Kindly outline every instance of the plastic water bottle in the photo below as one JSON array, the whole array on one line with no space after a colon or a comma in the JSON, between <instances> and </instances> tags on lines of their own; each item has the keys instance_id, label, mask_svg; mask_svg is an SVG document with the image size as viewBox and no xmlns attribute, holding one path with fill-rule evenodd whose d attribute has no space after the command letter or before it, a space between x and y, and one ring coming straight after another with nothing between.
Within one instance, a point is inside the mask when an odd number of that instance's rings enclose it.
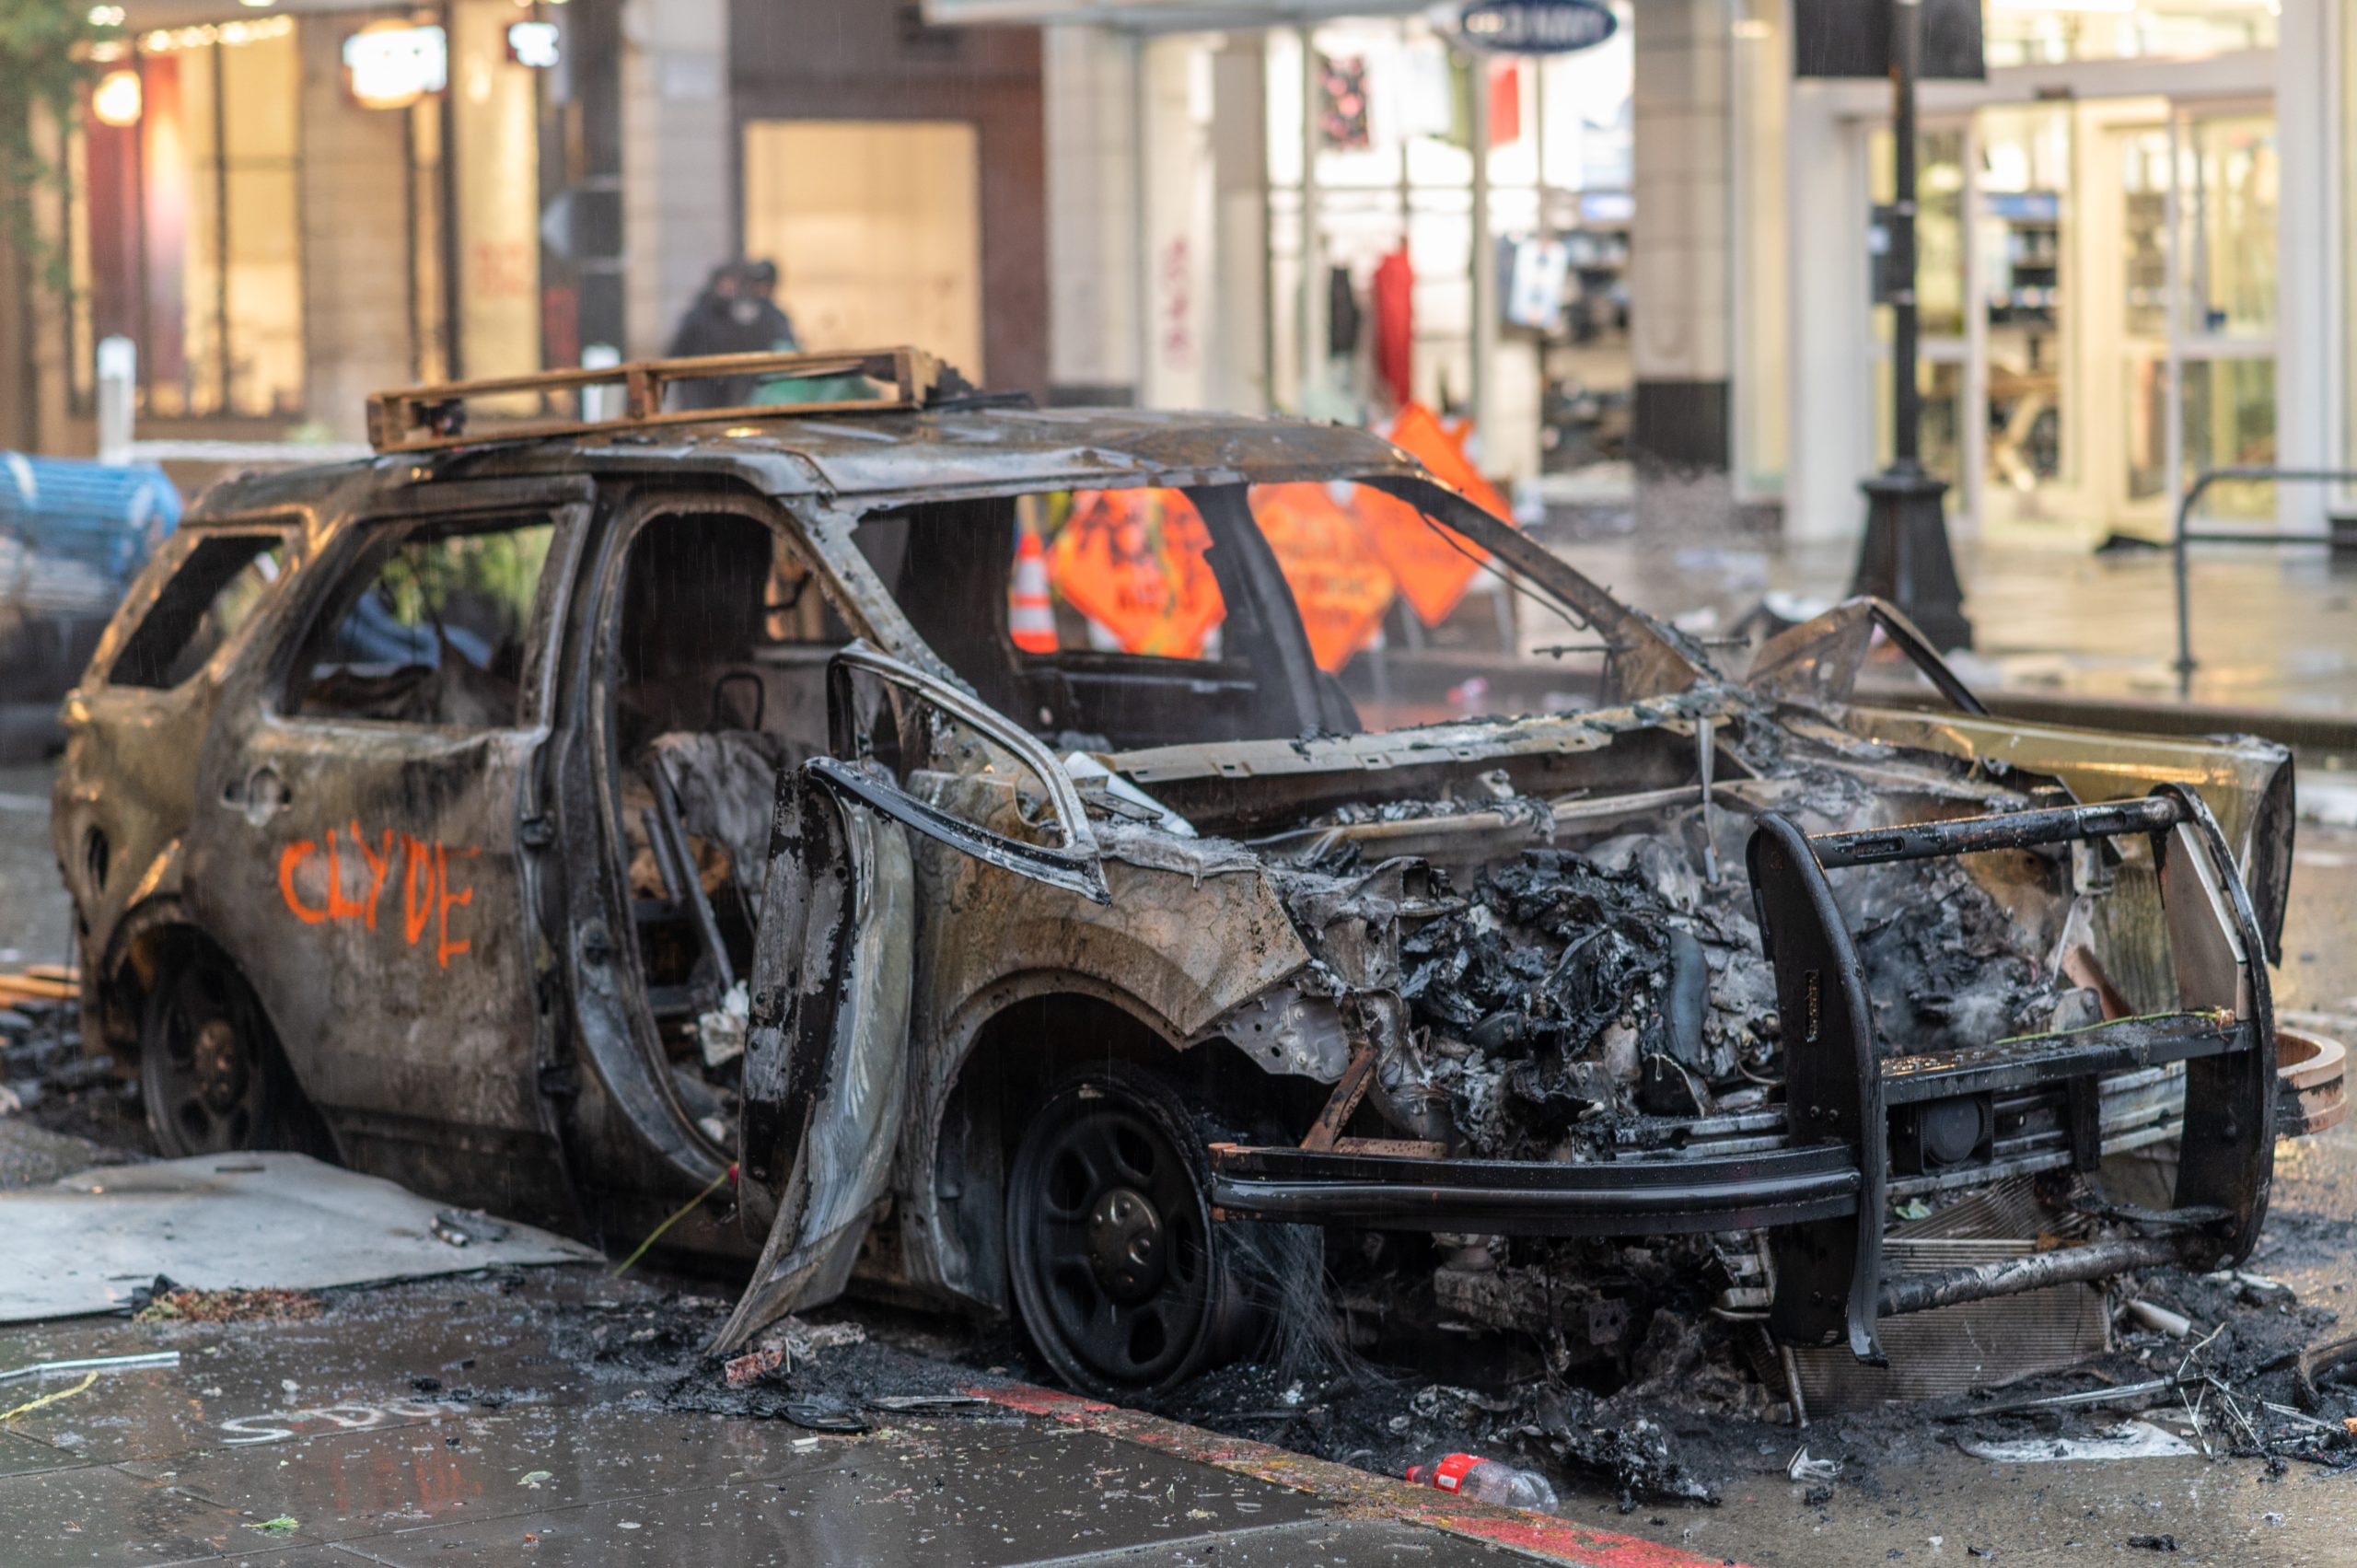
<instances>
[{"instance_id":1,"label":"plastic water bottle","mask_svg":"<svg viewBox=\"0 0 2357 1568\"><path fill-rule=\"evenodd\" d=\"M1405 1475L1407 1481L1502 1505L1549 1513L1557 1511L1558 1498L1550 1481L1538 1472L1457 1452L1431 1464L1410 1467Z\"/></svg>"}]
</instances>

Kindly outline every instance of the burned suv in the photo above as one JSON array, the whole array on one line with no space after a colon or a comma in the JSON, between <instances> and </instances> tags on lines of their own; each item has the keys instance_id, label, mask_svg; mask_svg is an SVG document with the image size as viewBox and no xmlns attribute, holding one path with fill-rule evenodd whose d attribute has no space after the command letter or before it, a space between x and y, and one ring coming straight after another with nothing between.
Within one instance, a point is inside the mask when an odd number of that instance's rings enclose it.
<instances>
[{"instance_id":1,"label":"burned suv","mask_svg":"<svg viewBox=\"0 0 2357 1568\"><path fill-rule=\"evenodd\" d=\"M738 1171L670 1240L758 1261L725 1343L859 1282L901 1299L1017 1316L1044 1358L1084 1388L1151 1391L1250 1348L1264 1324L1255 1240L1343 1226L1433 1310L1537 1336L1565 1364L1624 1332L1608 1238L1690 1238L1728 1315L1784 1349L1875 1361L1895 1314L2156 1263L2242 1259L2264 1216L2279 1109L2269 977L2290 866L2291 767L2271 744L2103 737L1990 718L1899 619L1862 599L1774 638L1741 681L1367 433L1310 423L1132 412L1040 412L962 391L919 353L623 366L618 418L562 417L597 372L387 393L373 402L374 461L227 482L208 492L127 599L69 704L54 842L79 912L86 1036L138 1077L157 1143L176 1154L292 1144L448 1198L623 1242ZM1369 731L1312 647L1260 517L1272 494L1308 484L1385 496L1594 640L1591 701L1563 713ZM1084 494L1181 498L1202 523L1217 626L1188 657L1097 646L1076 616L1018 647L1008 614L1019 532ZM1942 695L1925 707L1872 706L1853 688L1871 650L1896 646ZM714 414L662 412L668 383L722 373L758 379L771 401ZM542 415L470 436L468 408L487 399ZM1972 1212L1976 1250L1917 1245Z\"/></svg>"}]
</instances>

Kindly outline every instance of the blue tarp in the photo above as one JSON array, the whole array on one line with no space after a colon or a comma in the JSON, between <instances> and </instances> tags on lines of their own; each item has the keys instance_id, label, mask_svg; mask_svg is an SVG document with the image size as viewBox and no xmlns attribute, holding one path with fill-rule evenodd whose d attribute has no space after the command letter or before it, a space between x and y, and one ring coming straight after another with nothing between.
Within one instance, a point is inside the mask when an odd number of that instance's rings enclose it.
<instances>
[{"instance_id":1,"label":"blue tarp","mask_svg":"<svg viewBox=\"0 0 2357 1568\"><path fill-rule=\"evenodd\" d=\"M180 522L183 503L170 480L155 466L116 467L87 461L0 452L0 701L53 703L78 679L103 628L148 556Z\"/></svg>"}]
</instances>

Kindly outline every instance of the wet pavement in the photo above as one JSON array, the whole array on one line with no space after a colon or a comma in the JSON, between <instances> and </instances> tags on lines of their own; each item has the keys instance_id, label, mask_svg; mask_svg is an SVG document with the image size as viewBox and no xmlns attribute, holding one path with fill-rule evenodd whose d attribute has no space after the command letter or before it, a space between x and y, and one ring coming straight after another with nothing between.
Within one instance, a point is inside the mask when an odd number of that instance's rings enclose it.
<instances>
[{"instance_id":1,"label":"wet pavement","mask_svg":"<svg viewBox=\"0 0 2357 1568\"><path fill-rule=\"evenodd\" d=\"M2177 701L2175 601L2170 554L2152 549L2097 554L2083 547L1979 544L1967 540L1956 550L1975 645L1952 660L1968 682L1985 691L2004 690L2144 702ZM2335 564L2321 547L2279 551L2237 547L2197 547L2190 570L2195 676L2189 700L2206 705L2357 716L2357 564ZM1625 540L1557 544L1560 553L1632 603L1705 635L1730 631L1771 592L1791 597L1782 602L1821 608L1841 595L1855 559L1852 545L1786 547L1775 541L1639 542ZM1534 613L1526 618L1526 643L1562 642L1562 627Z\"/></svg>"},{"instance_id":2,"label":"wet pavement","mask_svg":"<svg viewBox=\"0 0 2357 1568\"><path fill-rule=\"evenodd\" d=\"M984 1387L992 1399L950 1416L874 1415L876 1430L852 1436L808 1433L788 1423L665 1409L679 1391L565 1360L550 1341L586 1313L638 1323L658 1293L573 1266L328 1295L327 1311L312 1320L181 1326L91 1319L0 1335L0 1368L60 1358L179 1350L180 1365L105 1376L78 1394L10 1420L0 1441L0 1556L11 1568L229 1561L266 1568L365 1563L784 1564L875 1562L1013 1564L1110 1560L1144 1564L1469 1563L1498 1560L1492 1535L1526 1536L1545 1527L1478 1505L1444 1505L1431 1493L1082 1402L910 1354L888 1370L895 1388ZM1618 1542L1600 1558L1639 1568L1694 1568L1701 1560Z\"/></svg>"},{"instance_id":3,"label":"wet pavement","mask_svg":"<svg viewBox=\"0 0 2357 1568\"><path fill-rule=\"evenodd\" d=\"M179 1348L180 1367L104 1376L81 1393L0 1425L0 1562L9 1565L236 1562L296 1568L375 1563L1126 1562L1235 1564L1500 1562L1531 1554L1612 1568L2129 1561L2318 1565L2357 1562L2357 1475L2194 1456L2103 1462L1991 1465L1955 1446L1969 1428L1843 1417L1768 1443L1722 1486L1722 1506L1655 1506L1623 1516L1607 1486L1570 1480L1559 1534L1338 1467L1003 1383L981 1356L932 1368L941 1388L988 1386L997 1404L956 1416L889 1417L857 1437L809 1434L783 1420L685 1411L552 1351L551 1329L594 1300L651 1301L655 1293L576 1268L331 1294L326 1315L309 1321L178 1327L91 1318L0 1334L0 1371L32 1360ZM1965 552L1979 645L1962 667L1980 684L2154 701L2174 693L2166 556ZM2196 564L2197 702L2357 714L2357 580L2314 556L2213 550ZM2250 1267L2291 1283L2303 1303L2345 1312L2357 1282L2357 1125L2280 1149L2272 1225ZM1846 560L1742 546L1644 550L1608 542L1565 547L1573 560L1652 610L1727 628L1771 588L1806 590L1846 576ZM2302 826L2278 1005L2331 1019L2327 1030L2357 1037L2357 831ZM55 962L70 917L46 843L47 767L0 768L0 952ZM16 1118L0 1118L0 1183L46 1178L92 1152ZM1800 1442L1847 1468L1818 1501L1784 1471ZM7 1384L0 1410L36 1390Z\"/></svg>"}]
</instances>

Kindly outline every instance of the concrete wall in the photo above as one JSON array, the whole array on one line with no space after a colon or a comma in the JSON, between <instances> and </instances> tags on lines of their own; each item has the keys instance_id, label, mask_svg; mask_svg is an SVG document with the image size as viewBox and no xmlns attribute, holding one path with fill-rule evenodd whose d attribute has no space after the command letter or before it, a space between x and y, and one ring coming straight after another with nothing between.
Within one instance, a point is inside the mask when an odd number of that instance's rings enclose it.
<instances>
[{"instance_id":1,"label":"concrete wall","mask_svg":"<svg viewBox=\"0 0 2357 1568\"><path fill-rule=\"evenodd\" d=\"M724 161L733 198L739 151L733 123L753 119L960 120L975 123L980 139L983 339L989 379L994 388L1044 392L1049 380L1046 347L1049 316L1045 157L1040 33L1032 28L935 28L921 25L915 10L887 0L734 0L727 91L734 103L730 150ZM723 0L663 0L662 12L719 6Z\"/></svg>"}]
</instances>

